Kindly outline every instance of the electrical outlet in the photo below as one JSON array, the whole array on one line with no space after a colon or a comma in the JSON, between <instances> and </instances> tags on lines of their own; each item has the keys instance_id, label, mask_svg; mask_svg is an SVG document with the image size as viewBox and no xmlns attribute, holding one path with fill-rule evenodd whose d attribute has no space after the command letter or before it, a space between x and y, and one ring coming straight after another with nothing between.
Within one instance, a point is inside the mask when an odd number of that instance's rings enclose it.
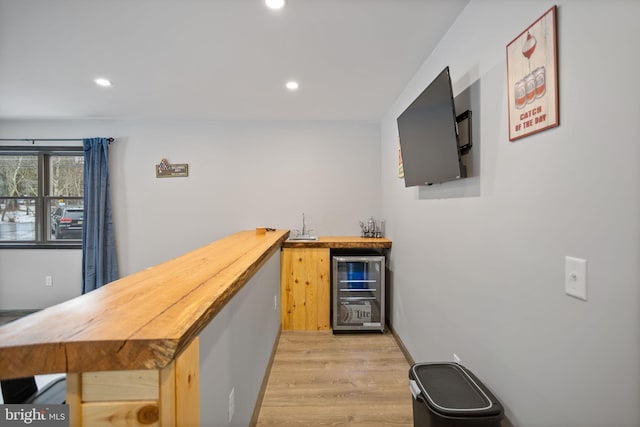
<instances>
[{"instance_id":1,"label":"electrical outlet","mask_svg":"<svg viewBox=\"0 0 640 427\"><path fill-rule=\"evenodd\" d=\"M453 361L457 364L461 364L461 360L454 352L453 354Z\"/></svg>"},{"instance_id":2,"label":"electrical outlet","mask_svg":"<svg viewBox=\"0 0 640 427\"><path fill-rule=\"evenodd\" d=\"M228 418L229 424L232 420L235 410L235 388L232 388L230 394L229 393L228 410L229 415Z\"/></svg>"},{"instance_id":3,"label":"electrical outlet","mask_svg":"<svg viewBox=\"0 0 640 427\"><path fill-rule=\"evenodd\" d=\"M45 276L45 286L49 287L53 286L52 277L53 276L47 275L49 276Z\"/></svg>"}]
</instances>

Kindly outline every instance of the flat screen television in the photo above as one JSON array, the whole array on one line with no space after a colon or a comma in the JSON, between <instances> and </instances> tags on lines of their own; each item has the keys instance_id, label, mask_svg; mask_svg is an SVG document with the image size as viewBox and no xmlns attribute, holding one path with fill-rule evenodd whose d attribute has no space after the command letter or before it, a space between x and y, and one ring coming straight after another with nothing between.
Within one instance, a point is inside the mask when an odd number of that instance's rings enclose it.
<instances>
[{"instance_id":1,"label":"flat screen television","mask_svg":"<svg viewBox=\"0 0 640 427\"><path fill-rule=\"evenodd\" d=\"M461 161L461 154L459 146L455 108L449 68L445 68L429 85L407 108L397 119L404 175L405 187L427 185L452 181L465 177L465 169Z\"/></svg>"}]
</instances>

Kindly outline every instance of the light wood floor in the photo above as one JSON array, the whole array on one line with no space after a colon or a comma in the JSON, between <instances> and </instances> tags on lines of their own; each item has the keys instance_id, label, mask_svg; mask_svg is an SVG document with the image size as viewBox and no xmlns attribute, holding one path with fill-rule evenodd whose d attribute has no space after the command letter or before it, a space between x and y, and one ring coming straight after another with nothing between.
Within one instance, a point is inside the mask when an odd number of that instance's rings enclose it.
<instances>
[{"instance_id":1,"label":"light wood floor","mask_svg":"<svg viewBox=\"0 0 640 427\"><path fill-rule=\"evenodd\" d=\"M0 310L0 326L27 315L39 310Z\"/></svg>"},{"instance_id":2,"label":"light wood floor","mask_svg":"<svg viewBox=\"0 0 640 427\"><path fill-rule=\"evenodd\" d=\"M351 334L334 335L330 332L303 332L283 331L280 337L256 426L380 426L413 426L411 394L408 389L408 375L409 365L391 333Z\"/></svg>"}]
</instances>

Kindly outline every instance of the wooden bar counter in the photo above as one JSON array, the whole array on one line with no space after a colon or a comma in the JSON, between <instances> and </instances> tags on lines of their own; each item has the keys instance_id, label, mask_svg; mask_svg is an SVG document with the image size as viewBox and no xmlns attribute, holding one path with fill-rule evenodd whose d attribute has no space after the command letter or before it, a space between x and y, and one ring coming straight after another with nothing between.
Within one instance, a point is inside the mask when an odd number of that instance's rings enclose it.
<instances>
[{"instance_id":1,"label":"wooden bar counter","mask_svg":"<svg viewBox=\"0 0 640 427\"><path fill-rule=\"evenodd\" d=\"M288 240L283 243L282 265L281 272L281 318L283 330L327 330L331 329L330 314L330 290L331 250L362 250L369 249L386 250L391 248L392 242L385 238L367 238L347 236L320 237L316 240Z\"/></svg>"},{"instance_id":2,"label":"wooden bar counter","mask_svg":"<svg viewBox=\"0 0 640 427\"><path fill-rule=\"evenodd\" d=\"M38 312L0 327L0 378L4 379L51 373L67 373L67 402L70 406L71 425L127 425L190 426L199 424L198 334L280 246L289 235L289 230L279 230L258 234L253 230L236 233L176 258L115 281L92 292Z\"/></svg>"}]
</instances>

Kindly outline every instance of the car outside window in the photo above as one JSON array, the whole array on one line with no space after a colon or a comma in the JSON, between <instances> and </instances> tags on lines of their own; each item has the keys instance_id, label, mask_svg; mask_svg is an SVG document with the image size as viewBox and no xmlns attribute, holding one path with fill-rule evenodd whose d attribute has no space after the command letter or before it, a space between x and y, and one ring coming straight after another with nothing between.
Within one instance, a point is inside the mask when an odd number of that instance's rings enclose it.
<instances>
[{"instance_id":1,"label":"car outside window","mask_svg":"<svg viewBox=\"0 0 640 427\"><path fill-rule=\"evenodd\" d=\"M51 227L51 232L55 239L82 239L84 209L80 206L70 206L72 207L58 208L52 216Z\"/></svg>"}]
</instances>

